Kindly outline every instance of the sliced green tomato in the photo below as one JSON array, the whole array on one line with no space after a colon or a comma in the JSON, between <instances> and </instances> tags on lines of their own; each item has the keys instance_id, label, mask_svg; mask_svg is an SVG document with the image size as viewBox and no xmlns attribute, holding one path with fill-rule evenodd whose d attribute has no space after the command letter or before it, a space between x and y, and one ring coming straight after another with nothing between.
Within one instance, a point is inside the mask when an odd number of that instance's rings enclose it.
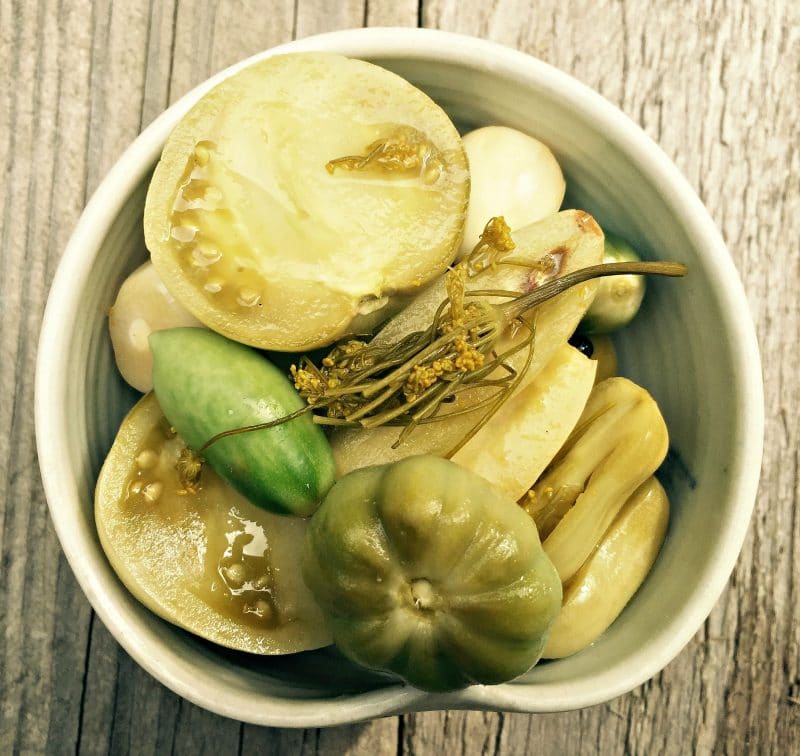
<instances>
[{"instance_id":1,"label":"sliced green tomato","mask_svg":"<svg viewBox=\"0 0 800 756\"><path fill-rule=\"evenodd\" d=\"M561 658L578 652L596 640L615 620L646 578L658 554L665 537L669 516L669 503L666 493L655 477L651 477L637 489L627 502L594 551L564 590L562 610L553 626L543 654L544 658Z\"/></svg>"},{"instance_id":2,"label":"sliced green tomato","mask_svg":"<svg viewBox=\"0 0 800 756\"><path fill-rule=\"evenodd\" d=\"M332 642L323 617L302 579L298 563L308 521L274 515L250 504L207 467L202 470L199 493L187 492L174 467L186 445L165 420L153 393L146 395L126 417L99 475L95 501L95 518L101 543L110 563L130 592L149 609L168 621L209 640L234 649L261 654L284 654L321 647Z\"/></svg>"},{"instance_id":3,"label":"sliced green tomato","mask_svg":"<svg viewBox=\"0 0 800 756\"><path fill-rule=\"evenodd\" d=\"M597 294L581 323L580 328L583 332L591 334L606 334L616 331L628 324L638 312L644 296L647 281L643 275L618 275L604 278L597 282ZM637 262L641 259L634 249L622 238L610 232L606 232L603 263Z\"/></svg>"},{"instance_id":4,"label":"sliced green tomato","mask_svg":"<svg viewBox=\"0 0 800 756\"><path fill-rule=\"evenodd\" d=\"M305 53L272 57L241 70L207 93L180 122L168 140L150 185L145 208L145 238L155 266L171 293L203 323L232 339L265 349L299 351L328 344L352 329L375 324L392 309L392 295L413 292L446 268L460 243L468 199L469 173L460 137L444 111L407 81L375 65L330 54Z\"/></svg>"}]
</instances>

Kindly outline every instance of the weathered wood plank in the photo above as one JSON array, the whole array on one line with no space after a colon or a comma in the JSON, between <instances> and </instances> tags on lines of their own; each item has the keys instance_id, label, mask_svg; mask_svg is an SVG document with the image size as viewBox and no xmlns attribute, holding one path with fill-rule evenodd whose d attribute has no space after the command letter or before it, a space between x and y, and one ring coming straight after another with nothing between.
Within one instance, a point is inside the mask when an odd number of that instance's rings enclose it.
<instances>
[{"instance_id":1,"label":"weathered wood plank","mask_svg":"<svg viewBox=\"0 0 800 756\"><path fill-rule=\"evenodd\" d=\"M407 715L403 736L402 749L406 752L420 756L450 752L473 756L497 752L498 741L501 734L504 715L495 713L479 712L445 711Z\"/></svg>"},{"instance_id":2,"label":"weathered wood plank","mask_svg":"<svg viewBox=\"0 0 800 756\"><path fill-rule=\"evenodd\" d=\"M328 754L340 754L344 755L367 754L371 756L394 755L397 751L397 730L399 717L376 720L361 724L320 729L292 729L261 728L248 725L244 726L241 753L263 756L282 756L290 753L299 756L324 756Z\"/></svg>"},{"instance_id":3,"label":"weathered wood plank","mask_svg":"<svg viewBox=\"0 0 800 756\"><path fill-rule=\"evenodd\" d=\"M798 432L789 409L797 406L798 382L785 369L772 371L769 366L789 366L794 345L778 331L797 319L798 254L780 255L780 266L763 265L764 255L781 248L788 229L797 227L798 173L797 98L786 99L786 93L800 91L797 61L798 53L798 12L796 4L719 2L694 4L630 2L540 2L533 6L514 2L484 3L426 2L425 25L482 35L527 51L577 76L620 106L662 146L694 185L721 228L745 281L759 335L766 375L767 436L761 488L752 528L732 582L703 630L677 660L648 685L610 705L627 725L621 729L602 707L576 715L558 715L530 720L544 742L557 743L560 731L578 731L578 742L595 743L599 753L623 744L632 752L677 752L691 742L699 751L736 752L746 744L761 743L766 751L777 752L798 741L799 707L788 699L798 686L798 597L797 552ZM681 736L670 733L670 722L681 722ZM563 743L569 752L576 744Z\"/></svg>"},{"instance_id":4,"label":"weathered wood plank","mask_svg":"<svg viewBox=\"0 0 800 756\"><path fill-rule=\"evenodd\" d=\"M252 2L224 2L215 5L176 2L152 3L147 16L121 21L120 30L138 20L148 38L138 47L137 77L125 84L134 108L138 105L140 115L133 128L140 130L171 102L216 71L242 58L290 38L294 14L294 3L274 3L267 14L262 7ZM87 679L78 749L82 752L113 753L228 752L238 750L242 725L203 711L174 695L141 670L119 647L96 619L91 626ZM113 91L121 84L110 71L108 88ZM157 728L142 728L143 721L158 722ZM120 12L115 4L114 13Z\"/></svg>"},{"instance_id":5,"label":"weathered wood plank","mask_svg":"<svg viewBox=\"0 0 800 756\"><path fill-rule=\"evenodd\" d=\"M332 3L325 0L303 0L297 4L297 14L294 32L296 38L300 38L329 31L359 27L363 26L365 22L366 7L363 0L344 0L340 2Z\"/></svg>"},{"instance_id":6,"label":"weathered wood plank","mask_svg":"<svg viewBox=\"0 0 800 756\"><path fill-rule=\"evenodd\" d=\"M407 26L417 26L419 7L415 0L365 0L364 26L372 27Z\"/></svg>"},{"instance_id":7,"label":"weathered wood plank","mask_svg":"<svg viewBox=\"0 0 800 756\"><path fill-rule=\"evenodd\" d=\"M297 732L290 732L269 728L260 728L249 725L243 727L242 749L244 753L296 753L306 755L335 753L339 754L364 753L379 754L396 752L397 718L380 720L364 724L324 729L308 729ZM388 18L397 18L406 2L397 3L392 10L392 3L382 2L367 3L362 0L348 0L338 3L332 3L325 0L304 0L296 4L293 34L296 39L337 29L356 28L371 22L370 14L377 19Z\"/></svg>"},{"instance_id":8,"label":"weathered wood plank","mask_svg":"<svg viewBox=\"0 0 800 756\"><path fill-rule=\"evenodd\" d=\"M89 91L88 72L89 46L77 13L60 13L56 3L27 4L4 2L0 8L0 26L2 30L3 122L2 150L3 188L0 192L0 346L4 358L0 364L0 487L2 575L0 582L0 624L4 630L0 647L0 751L42 752L52 723L65 708L74 713L64 733L67 738L76 731L76 699L80 701L81 681L70 676L67 659L53 654L53 644L63 644L64 653L85 647L89 610L64 562L47 516L37 468L32 419L35 350L43 305L55 263L85 200L84 140ZM63 590L62 608L70 612L75 629L60 621L55 598ZM72 34L80 49L71 51L65 35ZM83 93L84 101L73 104L72 93Z\"/></svg>"}]
</instances>

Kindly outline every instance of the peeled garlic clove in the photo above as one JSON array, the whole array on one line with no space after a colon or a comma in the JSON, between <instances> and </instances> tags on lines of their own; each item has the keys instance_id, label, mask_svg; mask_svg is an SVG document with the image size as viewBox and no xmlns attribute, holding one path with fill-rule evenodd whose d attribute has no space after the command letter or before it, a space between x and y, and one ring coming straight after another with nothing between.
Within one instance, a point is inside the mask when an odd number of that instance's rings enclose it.
<instances>
[{"instance_id":1,"label":"peeled garlic clove","mask_svg":"<svg viewBox=\"0 0 800 756\"><path fill-rule=\"evenodd\" d=\"M615 620L644 581L658 554L665 537L669 518L669 503L665 491L655 478L651 477L631 496L593 553L565 588L561 612L552 628L543 656L547 658L562 658L578 652L596 640Z\"/></svg>"},{"instance_id":2,"label":"peeled garlic clove","mask_svg":"<svg viewBox=\"0 0 800 756\"><path fill-rule=\"evenodd\" d=\"M627 500L640 485L652 475L664 459L668 446L668 434L665 422L655 401L646 390L624 378L615 377L595 386L575 429L555 460L533 488L524 507L536 522L546 552L555 565L563 582L568 582L588 558Z\"/></svg>"},{"instance_id":3,"label":"peeled garlic clove","mask_svg":"<svg viewBox=\"0 0 800 756\"><path fill-rule=\"evenodd\" d=\"M177 327L203 327L201 323L180 305L168 292L151 263L147 262L134 271L123 283L115 301L108 314L110 335L118 369L127 383L143 393L152 389L152 356L148 342L150 332Z\"/></svg>"},{"instance_id":4,"label":"peeled garlic clove","mask_svg":"<svg viewBox=\"0 0 800 756\"><path fill-rule=\"evenodd\" d=\"M511 229L517 229L553 214L559 210L565 191L565 181L559 165L550 149L539 141L517 130L501 126L489 126L472 131L463 137L463 145L469 161L471 182L469 205L459 257L465 254L475 246L487 221L493 216L503 216Z\"/></svg>"}]
</instances>

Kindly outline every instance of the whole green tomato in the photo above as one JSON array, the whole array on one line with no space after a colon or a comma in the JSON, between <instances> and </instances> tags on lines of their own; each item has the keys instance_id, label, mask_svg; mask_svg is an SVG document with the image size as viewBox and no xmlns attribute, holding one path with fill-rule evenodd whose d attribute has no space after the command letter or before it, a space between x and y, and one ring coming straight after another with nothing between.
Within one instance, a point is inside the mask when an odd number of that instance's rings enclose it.
<instances>
[{"instance_id":1,"label":"whole green tomato","mask_svg":"<svg viewBox=\"0 0 800 756\"><path fill-rule=\"evenodd\" d=\"M560 610L562 591L557 573L542 549L534 522L515 502L505 497L477 475L445 459L421 455L388 465L357 469L336 483L313 518L305 540L302 575L324 612L335 641L343 653L361 665L394 672L414 686L429 691L453 690L472 683L495 684L520 676L539 660L550 628Z\"/></svg>"}]
</instances>

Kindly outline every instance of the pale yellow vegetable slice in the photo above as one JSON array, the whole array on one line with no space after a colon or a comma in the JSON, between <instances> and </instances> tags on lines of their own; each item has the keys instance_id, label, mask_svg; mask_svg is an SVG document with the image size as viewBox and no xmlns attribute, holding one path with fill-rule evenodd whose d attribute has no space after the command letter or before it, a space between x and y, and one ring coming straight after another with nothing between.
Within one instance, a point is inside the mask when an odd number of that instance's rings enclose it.
<instances>
[{"instance_id":1,"label":"pale yellow vegetable slice","mask_svg":"<svg viewBox=\"0 0 800 756\"><path fill-rule=\"evenodd\" d=\"M557 457L533 488L524 507L535 519L546 552L556 567L563 582L568 582L589 556L626 501L639 486L652 475L664 459L668 446L668 431L657 404L647 391L625 378L614 377L595 386L576 428Z\"/></svg>"},{"instance_id":2,"label":"pale yellow vegetable slice","mask_svg":"<svg viewBox=\"0 0 800 756\"><path fill-rule=\"evenodd\" d=\"M617 375L618 363L615 347L609 336L605 335L588 335L578 331L570 338L569 344L582 353L598 363L595 378L595 384Z\"/></svg>"},{"instance_id":3,"label":"pale yellow vegetable slice","mask_svg":"<svg viewBox=\"0 0 800 756\"><path fill-rule=\"evenodd\" d=\"M565 588L561 612L552 628L543 656L547 658L562 658L578 652L596 640L616 619L644 581L659 552L665 537L669 518L669 503L665 491L655 478L651 477L639 487L626 503L596 549Z\"/></svg>"},{"instance_id":4,"label":"pale yellow vegetable slice","mask_svg":"<svg viewBox=\"0 0 800 756\"><path fill-rule=\"evenodd\" d=\"M500 264L467 281L467 290L502 290L522 293L531 290L554 274L560 275L601 262L603 252L603 233L593 218L585 212L572 210L562 212L513 233L517 248ZM418 426L397 448L392 448L402 429L391 427L338 430L332 436L332 446L339 476L365 465L388 463L411 455L425 453L441 455L450 451L481 418L482 410L468 412L469 408L486 396L491 388L462 393L445 411L453 417ZM536 332L532 362L517 391L531 383L572 334L592 300L596 288L592 281L574 287L531 311L529 320ZM408 333L428 328L438 307L446 297L445 280L440 278L386 325L375 337L375 343L395 344ZM500 353L525 335L525 328L514 334L508 334L496 348ZM515 370L521 370L526 362L524 349L508 361Z\"/></svg>"},{"instance_id":5,"label":"pale yellow vegetable slice","mask_svg":"<svg viewBox=\"0 0 800 756\"><path fill-rule=\"evenodd\" d=\"M597 364L570 346L564 344L531 384L508 400L483 428L461 449L452 457L453 461L483 477L515 502L524 495L563 445L579 419L592 388Z\"/></svg>"},{"instance_id":6,"label":"pale yellow vegetable slice","mask_svg":"<svg viewBox=\"0 0 800 756\"><path fill-rule=\"evenodd\" d=\"M321 647L332 642L320 610L301 578L299 561L308 520L272 514L249 503L206 466L202 469L199 491L180 478L175 466L186 446L166 422L153 393L146 395L125 418L101 471L96 488L95 517L99 538L110 563L128 590L149 609L170 622L218 644L257 654L283 654Z\"/></svg>"}]
</instances>

